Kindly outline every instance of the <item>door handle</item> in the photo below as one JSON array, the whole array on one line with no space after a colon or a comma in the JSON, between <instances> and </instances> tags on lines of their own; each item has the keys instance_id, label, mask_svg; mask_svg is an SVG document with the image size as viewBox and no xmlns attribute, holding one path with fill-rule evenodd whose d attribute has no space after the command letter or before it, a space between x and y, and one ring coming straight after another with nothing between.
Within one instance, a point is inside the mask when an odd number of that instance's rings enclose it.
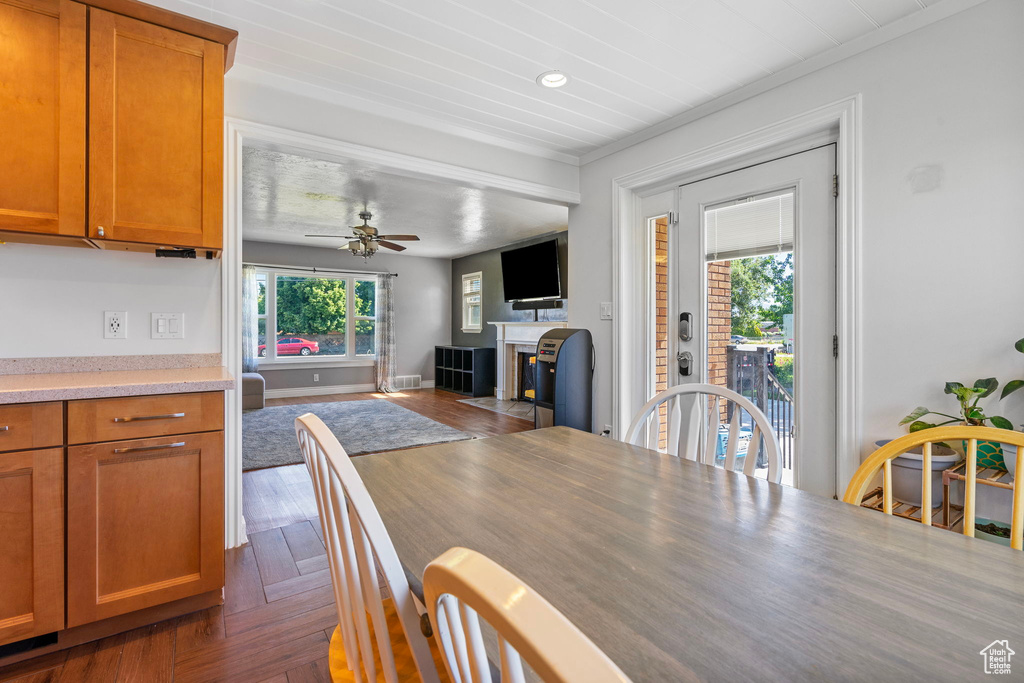
<instances>
[{"instance_id":1,"label":"door handle","mask_svg":"<svg viewBox=\"0 0 1024 683\"><path fill-rule=\"evenodd\" d=\"M689 312L684 312L679 314L679 325L678 332L680 341L684 342L688 342L692 340L693 315Z\"/></svg>"},{"instance_id":2,"label":"door handle","mask_svg":"<svg viewBox=\"0 0 1024 683\"><path fill-rule=\"evenodd\" d=\"M689 376L692 374L693 364L693 357L691 352L685 351L677 354L677 359L680 376Z\"/></svg>"}]
</instances>

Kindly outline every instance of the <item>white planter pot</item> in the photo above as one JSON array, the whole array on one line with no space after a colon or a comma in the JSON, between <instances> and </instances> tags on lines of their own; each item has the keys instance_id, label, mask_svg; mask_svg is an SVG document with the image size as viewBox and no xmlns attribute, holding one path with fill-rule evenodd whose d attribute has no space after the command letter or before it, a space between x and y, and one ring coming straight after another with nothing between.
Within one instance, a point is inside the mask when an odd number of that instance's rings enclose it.
<instances>
[{"instance_id":1,"label":"white planter pot","mask_svg":"<svg viewBox=\"0 0 1024 683\"><path fill-rule=\"evenodd\" d=\"M1017 454L1017 447L1009 444L1001 444L1004 456L1004 462L1011 479L1015 479L1015 474Z\"/></svg>"},{"instance_id":2,"label":"white planter pot","mask_svg":"<svg viewBox=\"0 0 1024 683\"><path fill-rule=\"evenodd\" d=\"M914 506L921 507L923 455L921 446L892 460L893 485L893 497L899 501ZM961 456L951 449L933 445L932 450L931 475L932 479L931 488L931 508L938 508L942 503L942 472L961 460ZM877 448L887 444L890 440L876 441Z\"/></svg>"}]
</instances>

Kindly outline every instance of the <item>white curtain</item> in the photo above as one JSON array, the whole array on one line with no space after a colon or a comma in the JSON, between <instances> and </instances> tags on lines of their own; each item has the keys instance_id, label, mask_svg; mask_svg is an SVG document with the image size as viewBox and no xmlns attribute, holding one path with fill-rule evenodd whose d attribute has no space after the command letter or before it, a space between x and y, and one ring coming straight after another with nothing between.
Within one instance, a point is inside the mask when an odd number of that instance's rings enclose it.
<instances>
[{"instance_id":1,"label":"white curtain","mask_svg":"<svg viewBox=\"0 0 1024 683\"><path fill-rule=\"evenodd\" d=\"M258 331L258 286L255 267L250 265L243 265L242 270L242 372L247 373L258 372L258 363L256 355Z\"/></svg>"},{"instance_id":2,"label":"white curtain","mask_svg":"<svg viewBox=\"0 0 1024 683\"><path fill-rule=\"evenodd\" d=\"M396 365L397 361L394 322L394 295L393 291L394 275L386 273L380 273L377 279L376 308L375 341L376 358L375 365L375 382L379 392L388 393L396 391Z\"/></svg>"}]
</instances>

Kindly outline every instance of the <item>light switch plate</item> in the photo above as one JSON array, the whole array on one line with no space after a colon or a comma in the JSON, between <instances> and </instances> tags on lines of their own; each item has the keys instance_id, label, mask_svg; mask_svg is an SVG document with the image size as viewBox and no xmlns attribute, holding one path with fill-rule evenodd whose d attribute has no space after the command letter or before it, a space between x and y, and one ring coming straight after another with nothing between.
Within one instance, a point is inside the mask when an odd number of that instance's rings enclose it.
<instances>
[{"instance_id":1,"label":"light switch plate","mask_svg":"<svg viewBox=\"0 0 1024 683\"><path fill-rule=\"evenodd\" d=\"M600 302L600 320L613 320L613 313L612 302Z\"/></svg>"},{"instance_id":2,"label":"light switch plate","mask_svg":"<svg viewBox=\"0 0 1024 683\"><path fill-rule=\"evenodd\" d=\"M151 313L151 338L156 339L179 339L184 338L184 313Z\"/></svg>"}]
</instances>

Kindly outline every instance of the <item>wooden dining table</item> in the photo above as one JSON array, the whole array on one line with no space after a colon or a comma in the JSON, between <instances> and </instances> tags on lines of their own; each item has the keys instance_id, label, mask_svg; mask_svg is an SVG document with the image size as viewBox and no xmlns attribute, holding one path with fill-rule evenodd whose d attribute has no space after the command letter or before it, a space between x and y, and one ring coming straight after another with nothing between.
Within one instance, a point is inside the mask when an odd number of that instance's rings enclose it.
<instances>
[{"instance_id":1,"label":"wooden dining table","mask_svg":"<svg viewBox=\"0 0 1024 683\"><path fill-rule=\"evenodd\" d=\"M355 458L354 463L375 502L416 592L427 564L453 545L480 551L508 569L550 601L614 660L633 681L793 681L797 680L942 681L985 679L983 648L1001 639L1021 653L1012 666L1017 677L1024 675L1024 553L976 539L572 429L558 427L504 436L451 443Z\"/></svg>"}]
</instances>

